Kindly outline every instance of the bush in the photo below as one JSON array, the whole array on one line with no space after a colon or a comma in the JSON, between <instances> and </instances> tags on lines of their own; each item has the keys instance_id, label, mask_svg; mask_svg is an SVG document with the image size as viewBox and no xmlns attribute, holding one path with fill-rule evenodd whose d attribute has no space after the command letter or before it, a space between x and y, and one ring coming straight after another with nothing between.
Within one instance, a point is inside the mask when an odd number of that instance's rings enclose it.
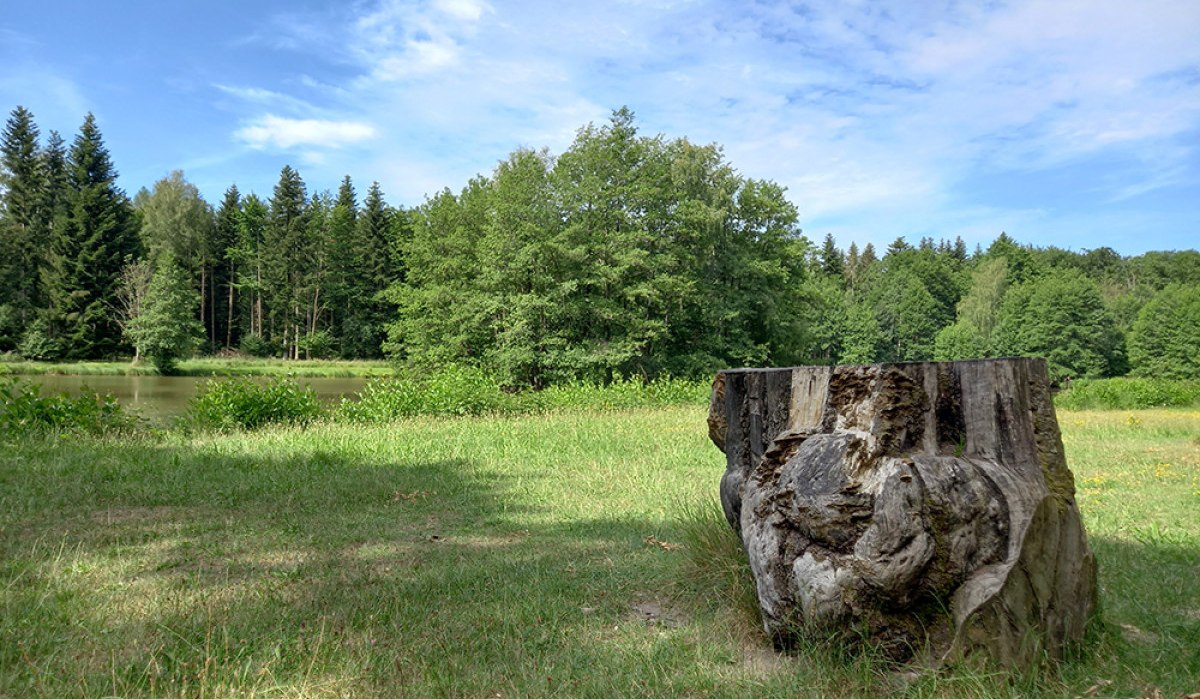
<instances>
[{"instance_id":1,"label":"bush","mask_svg":"<svg viewBox=\"0 0 1200 699\"><path fill-rule=\"evenodd\" d=\"M263 358L275 356L278 352L278 347L260 335L256 334L247 334L241 340L239 346L239 351L243 354L255 357Z\"/></svg>"},{"instance_id":2,"label":"bush","mask_svg":"<svg viewBox=\"0 0 1200 699\"><path fill-rule=\"evenodd\" d=\"M35 433L76 433L99 434L130 429L136 424L135 418L124 411L114 396L85 390L81 395L73 397L66 394L42 396L40 386L10 378L0 380L0 434L20 435Z\"/></svg>"},{"instance_id":3,"label":"bush","mask_svg":"<svg viewBox=\"0 0 1200 699\"><path fill-rule=\"evenodd\" d=\"M305 425L321 415L321 407L315 392L309 386L302 386L289 378L276 378L266 383L258 383L246 378L228 378L208 380L191 401L184 421L199 429L256 429L268 424L280 423Z\"/></svg>"},{"instance_id":4,"label":"bush","mask_svg":"<svg viewBox=\"0 0 1200 699\"><path fill-rule=\"evenodd\" d=\"M385 422L418 415L476 415L494 413L522 412L527 410L520 396L504 392L493 379L480 370L470 367L454 366L418 378L390 379L376 379L368 382L356 400L344 399L338 411L338 417L357 422Z\"/></svg>"},{"instance_id":5,"label":"bush","mask_svg":"<svg viewBox=\"0 0 1200 699\"><path fill-rule=\"evenodd\" d=\"M23 357L30 360L49 361L60 359L63 354L62 346L57 340L51 337L47 323L40 318L33 321L27 329L21 340L17 351Z\"/></svg>"},{"instance_id":6,"label":"bush","mask_svg":"<svg viewBox=\"0 0 1200 699\"><path fill-rule=\"evenodd\" d=\"M507 392L493 378L477 368L454 366L418 378L380 379L369 381L355 400L344 399L336 414L338 418L356 422L385 422L418 415L470 415L531 413L557 409L586 409L605 410L685 404L704 404L709 397L710 385L706 382L664 378L648 382L637 379L622 379L607 385L578 382L556 385L540 391Z\"/></svg>"},{"instance_id":7,"label":"bush","mask_svg":"<svg viewBox=\"0 0 1200 699\"><path fill-rule=\"evenodd\" d=\"M1200 405L1200 380L1180 381L1165 379L1133 378L1112 378L1092 380L1078 380L1055 396L1054 402L1057 408L1072 410L1101 409L1139 409L1165 407L1186 407Z\"/></svg>"},{"instance_id":8,"label":"bush","mask_svg":"<svg viewBox=\"0 0 1200 699\"><path fill-rule=\"evenodd\" d=\"M585 408L603 410L690 404L705 404L709 398L711 387L710 382L662 377L648 382L633 378L619 379L607 385L578 382L556 385L541 392L539 406L544 409L555 408Z\"/></svg>"}]
</instances>

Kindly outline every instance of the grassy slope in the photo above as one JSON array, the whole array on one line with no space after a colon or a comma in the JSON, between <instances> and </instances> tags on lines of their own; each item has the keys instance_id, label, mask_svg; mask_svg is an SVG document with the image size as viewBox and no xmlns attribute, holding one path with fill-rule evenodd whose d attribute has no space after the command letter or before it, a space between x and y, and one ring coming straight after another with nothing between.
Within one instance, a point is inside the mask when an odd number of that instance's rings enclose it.
<instances>
[{"instance_id":1,"label":"grassy slope","mask_svg":"<svg viewBox=\"0 0 1200 699\"><path fill-rule=\"evenodd\" d=\"M385 361L355 360L301 360L297 361L276 359L204 357L179 361L177 368L177 375L194 376L226 375L237 376L275 376L292 375L306 377L366 377L391 376L395 374L393 365ZM92 361L59 363L18 360L0 361L0 374L122 375L155 375L159 372L149 363L132 364L128 361Z\"/></svg>"},{"instance_id":2,"label":"grassy slope","mask_svg":"<svg viewBox=\"0 0 1200 699\"><path fill-rule=\"evenodd\" d=\"M1191 412L1063 413L1060 418L1085 517L1099 560L1107 626L1085 654L1065 665L1058 676L1019 681L962 670L906 681L867 658L848 660L816 647L785 658L770 652L744 607L744 583L695 584L721 566L689 563L689 529L729 550L737 542L712 513L723 458L705 437L703 408L688 407L608 413L575 412L515 418L419 419L388 427L320 426L312 429L133 443L23 443L0 448L0 696L673 696L980 696L1075 695L1106 681L1099 695L1132 696L1159 687L1169 696L1196 690L1200 669L1200 415Z\"/></svg>"}]
</instances>

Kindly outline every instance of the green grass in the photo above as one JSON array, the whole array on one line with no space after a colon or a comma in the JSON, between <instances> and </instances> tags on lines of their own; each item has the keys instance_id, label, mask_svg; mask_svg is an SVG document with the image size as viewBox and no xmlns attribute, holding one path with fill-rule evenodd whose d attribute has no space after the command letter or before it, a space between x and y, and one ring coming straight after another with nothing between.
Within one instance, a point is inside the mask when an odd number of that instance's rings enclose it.
<instances>
[{"instance_id":1,"label":"green grass","mask_svg":"<svg viewBox=\"0 0 1200 699\"><path fill-rule=\"evenodd\" d=\"M285 360L279 359L202 357L178 361L174 374L186 376L285 376L342 378L347 377L384 377L396 375L396 371L393 365L385 361L355 360ZM123 375L158 375L158 371L151 362L143 362L135 365L128 361L39 362L13 359L0 361L0 374Z\"/></svg>"},{"instance_id":2,"label":"green grass","mask_svg":"<svg viewBox=\"0 0 1200 699\"><path fill-rule=\"evenodd\" d=\"M1124 410L1171 407L1200 407L1200 380L1182 380L1132 377L1118 377L1105 379L1083 379L1075 381L1069 387L1055 396L1055 404L1059 409L1082 410Z\"/></svg>"},{"instance_id":3,"label":"green grass","mask_svg":"<svg viewBox=\"0 0 1200 699\"><path fill-rule=\"evenodd\" d=\"M703 406L624 410L578 410L512 417L424 417L383 425L323 424L250 433L184 435L173 433L131 440L32 438L0 444L0 697L643 696L915 697L1078 696L1145 696L1175 696L1200 690L1200 414L1178 412L1062 413L1060 419L1082 509L1099 562L1106 623L1086 649L1052 673L1018 679L965 668L908 677L870 656L846 657L830 646L807 647L787 656L776 654L759 632L736 538L725 526L714 501L724 458L707 440Z\"/></svg>"}]
</instances>

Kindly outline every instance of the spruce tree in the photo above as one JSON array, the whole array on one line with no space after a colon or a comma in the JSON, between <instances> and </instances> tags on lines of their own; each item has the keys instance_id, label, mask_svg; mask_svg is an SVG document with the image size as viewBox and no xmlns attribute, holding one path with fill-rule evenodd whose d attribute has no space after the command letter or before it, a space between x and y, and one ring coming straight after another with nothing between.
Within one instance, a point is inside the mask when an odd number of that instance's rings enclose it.
<instances>
[{"instance_id":1,"label":"spruce tree","mask_svg":"<svg viewBox=\"0 0 1200 699\"><path fill-rule=\"evenodd\" d=\"M222 346L228 348L236 347L238 327L236 291L238 269L236 250L238 245L239 219L241 208L241 197L236 185L231 185L226 191L216 214L211 245L214 262L212 277L213 305L212 341L214 347Z\"/></svg>"},{"instance_id":2,"label":"spruce tree","mask_svg":"<svg viewBox=\"0 0 1200 699\"><path fill-rule=\"evenodd\" d=\"M67 358L78 359L113 356L122 346L121 330L114 311L122 269L140 253L136 219L128 198L115 184L116 174L93 115L89 113L71 147L67 161L68 184L63 219L53 232L43 281L48 302L46 316L48 333L59 342Z\"/></svg>"},{"instance_id":3,"label":"spruce tree","mask_svg":"<svg viewBox=\"0 0 1200 699\"><path fill-rule=\"evenodd\" d=\"M358 272L347 286L346 291L351 307L344 324L344 350L349 356L374 358L382 355L381 349L386 324L393 312L393 306L381 298L381 293L394 283L403 283L405 279L404 269L398 262L400 253L392 243L393 219L394 212L387 206L378 182L373 182L364 200L362 211L358 214L353 259Z\"/></svg>"},{"instance_id":4,"label":"spruce tree","mask_svg":"<svg viewBox=\"0 0 1200 699\"><path fill-rule=\"evenodd\" d=\"M835 277L841 277L844 273L845 263L842 251L836 247L834 237L830 234L826 234L821 251L819 254L819 266L821 273L828 276Z\"/></svg>"},{"instance_id":5,"label":"spruce tree","mask_svg":"<svg viewBox=\"0 0 1200 699\"><path fill-rule=\"evenodd\" d=\"M346 175L340 185L329 222L329 270L327 286L328 307L331 317L331 328L342 357L348 358L356 356L347 345L347 322L354 314L352 290L358 282L358 269L354 258L357 238L357 195L350 176Z\"/></svg>"},{"instance_id":6,"label":"spruce tree","mask_svg":"<svg viewBox=\"0 0 1200 699\"><path fill-rule=\"evenodd\" d=\"M67 151L64 141L58 132L51 130L46 145L38 155L45 184L42 195L42 208L47 225L45 248L45 254L48 254L49 242L54 227L60 225L66 214L67 195L69 190L69 179L67 167Z\"/></svg>"},{"instance_id":7,"label":"spruce tree","mask_svg":"<svg viewBox=\"0 0 1200 699\"><path fill-rule=\"evenodd\" d=\"M302 320L301 298L299 294L303 267L307 262L305 213L307 204L307 197L305 185L298 172L286 164L282 169L270 203L270 214L261 252L263 264L264 297L266 301L271 338L284 348L286 356L298 357L298 343Z\"/></svg>"},{"instance_id":8,"label":"spruce tree","mask_svg":"<svg viewBox=\"0 0 1200 699\"><path fill-rule=\"evenodd\" d=\"M41 303L40 285L37 281L37 270L42 266L49 223L46 217L43 199L45 183L38 152L38 129L30 112L20 105L13 111L4 128L0 142L0 237L0 351L12 349L32 319L35 310Z\"/></svg>"}]
</instances>

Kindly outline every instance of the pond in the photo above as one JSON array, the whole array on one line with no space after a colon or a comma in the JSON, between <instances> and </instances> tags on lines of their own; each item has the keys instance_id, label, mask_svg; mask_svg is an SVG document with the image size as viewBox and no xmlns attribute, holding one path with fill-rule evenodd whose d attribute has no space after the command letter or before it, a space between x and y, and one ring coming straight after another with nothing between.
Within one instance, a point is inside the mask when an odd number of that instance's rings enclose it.
<instances>
[{"instance_id":1,"label":"pond","mask_svg":"<svg viewBox=\"0 0 1200 699\"><path fill-rule=\"evenodd\" d=\"M179 415L186 411L188 403L208 377L175 376L71 375L30 375L18 377L27 382L41 385L43 395L62 393L77 395L85 388L101 393L112 394L123 406L137 411L145 417L155 419L168 418ZM296 380L302 385L310 385L321 401L327 404L338 402L342 397L358 393L368 380L360 377L345 378L301 377ZM266 382L268 378L255 378L251 380Z\"/></svg>"}]
</instances>

